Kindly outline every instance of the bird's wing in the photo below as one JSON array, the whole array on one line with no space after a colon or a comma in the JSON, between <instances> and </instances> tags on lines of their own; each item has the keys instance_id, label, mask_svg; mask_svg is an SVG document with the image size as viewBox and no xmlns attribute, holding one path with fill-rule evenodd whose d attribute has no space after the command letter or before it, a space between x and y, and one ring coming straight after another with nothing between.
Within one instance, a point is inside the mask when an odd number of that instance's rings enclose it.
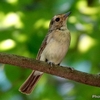
<instances>
[{"instance_id":1,"label":"bird's wing","mask_svg":"<svg viewBox=\"0 0 100 100\"><path fill-rule=\"evenodd\" d=\"M52 33L48 33L42 43L37 55L36 60L40 60L41 54L45 48L46 46L52 38L53 37Z\"/></svg>"}]
</instances>

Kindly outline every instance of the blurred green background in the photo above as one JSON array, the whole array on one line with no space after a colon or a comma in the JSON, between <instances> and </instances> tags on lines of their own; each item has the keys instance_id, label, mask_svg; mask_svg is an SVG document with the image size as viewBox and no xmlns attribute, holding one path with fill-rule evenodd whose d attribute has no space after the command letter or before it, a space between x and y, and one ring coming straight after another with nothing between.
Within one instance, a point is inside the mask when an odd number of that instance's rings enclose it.
<instances>
[{"instance_id":1,"label":"blurred green background","mask_svg":"<svg viewBox=\"0 0 100 100\"><path fill-rule=\"evenodd\" d=\"M62 65L65 66L69 66L73 67L78 70L85 72L94 74L98 74L100 71L100 0L50 0L0 0L0 52L2 52L14 54L32 58L36 58L36 55L43 39L47 33L48 31L48 27L50 20L54 15L67 12L70 11L72 12L68 20L68 29L70 30L71 34L71 44L68 52L65 59L63 60ZM6 65L0 64L0 100L99 100L100 98L99 99L95 98L92 98L93 95L99 95L100 97L100 88L86 85L69 80L64 79L62 78L47 74L44 74L43 76L38 83L35 88L31 95L25 95L21 94L18 90L20 86L24 81L27 77L31 71L32 70L17 67L9 65Z\"/></svg>"}]
</instances>

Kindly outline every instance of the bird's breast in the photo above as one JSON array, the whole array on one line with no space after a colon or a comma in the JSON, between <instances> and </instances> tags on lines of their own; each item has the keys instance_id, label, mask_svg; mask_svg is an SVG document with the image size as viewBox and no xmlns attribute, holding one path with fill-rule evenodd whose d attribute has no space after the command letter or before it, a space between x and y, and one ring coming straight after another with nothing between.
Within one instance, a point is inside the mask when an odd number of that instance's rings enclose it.
<instances>
[{"instance_id":1,"label":"bird's breast","mask_svg":"<svg viewBox=\"0 0 100 100\"><path fill-rule=\"evenodd\" d=\"M53 37L57 42L58 40L58 42L63 44L64 43L65 44L69 42L70 44L70 40L71 36L70 38L70 33L68 29L62 31L60 30L56 30L56 32L54 32Z\"/></svg>"},{"instance_id":2,"label":"bird's breast","mask_svg":"<svg viewBox=\"0 0 100 100\"><path fill-rule=\"evenodd\" d=\"M44 50L42 54L43 54L43 56L51 62L56 63L54 64L59 64L62 60L66 54L67 51L69 47L69 44L65 43L59 43L59 42L54 40L53 38L47 45Z\"/></svg>"},{"instance_id":3,"label":"bird's breast","mask_svg":"<svg viewBox=\"0 0 100 100\"><path fill-rule=\"evenodd\" d=\"M69 31L57 31L53 33L54 34L51 33L49 33L53 35L52 36L52 38L50 38L49 42L48 42L43 51L41 55L41 60L45 61L46 58L49 62L53 62L54 64L58 64L62 61L68 50L70 42L70 35Z\"/></svg>"}]
</instances>

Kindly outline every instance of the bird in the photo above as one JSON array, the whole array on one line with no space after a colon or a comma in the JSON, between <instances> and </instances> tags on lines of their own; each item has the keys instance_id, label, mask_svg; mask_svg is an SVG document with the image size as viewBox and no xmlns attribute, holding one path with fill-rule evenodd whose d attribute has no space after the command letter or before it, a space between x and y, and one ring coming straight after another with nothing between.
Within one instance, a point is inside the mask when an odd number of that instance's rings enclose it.
<instances>
[{"instance_id":1,"label":"bird","mask_svg":"<svg viewBox=\"0 0 100 100\"><path fill-rule=\"evenodd\" d=\"M46 62L51 66L56 65L60 65L60 64L68 51L70 45L71 37L70 32L67 27L67 24L66 23L71 12L70 11L64 14L59 14L54 16L51 20L49 26L48 32L43 41L41 45L37 55L36 60L38 60ZM26 80L19 89L19 91L23 93L24 94L28 95L33 92L34 87L40 78L43 74L43 72L38 71L34 70L36 71L32 71L32 72Z\"/></svg>"}]
</instances>

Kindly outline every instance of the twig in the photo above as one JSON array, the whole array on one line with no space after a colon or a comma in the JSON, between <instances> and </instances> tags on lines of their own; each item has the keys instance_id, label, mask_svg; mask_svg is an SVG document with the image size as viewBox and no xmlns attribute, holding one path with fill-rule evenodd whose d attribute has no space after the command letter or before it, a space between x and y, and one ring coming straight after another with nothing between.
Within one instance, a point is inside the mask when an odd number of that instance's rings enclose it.
<instances>
[{"instance_id":1,"label":"twig","mask_svg":"<svg viewBox=\"0 0 100 100\"><path fill-rule=\"evenodd\" d=\"M82 83L89 85L94 86L100 87L100 75L96 75L90 74L72 69L68 67L56 66L52 66L52 67L47 64L47 63L40 61L38 61L34 59L21 56L11 54L1 53L0 54L0 63L14 65L14 66L18 66L24 68L33 69L31 70L36 70L50 74L58 76L64 78L69 79Z\"/></svg>"}]
</instances>

